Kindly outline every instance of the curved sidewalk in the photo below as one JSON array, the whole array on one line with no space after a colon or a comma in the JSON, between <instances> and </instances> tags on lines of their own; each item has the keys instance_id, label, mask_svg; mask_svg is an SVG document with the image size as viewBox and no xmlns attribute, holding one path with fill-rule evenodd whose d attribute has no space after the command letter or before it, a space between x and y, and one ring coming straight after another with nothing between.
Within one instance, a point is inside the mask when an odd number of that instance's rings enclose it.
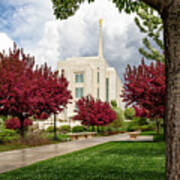
<instances>
[{"instance_id":1,"label":"curved sidewalk","mask_svg":"<svg viewBox=\"0 0 180 180\"><path fill-rule=\"evenodd\" d=\"M83 140L79 140L68 142L56 144L46 145L38 147L9 151L0 153L0 173L1 173L19 168L29 165L36 162L48 159L53 157L62 155L79 150L83 149L100 144L101 144L112 141L133 141L131 140L130 140L127 134L120 134L111 136L103 137L96 137L89 139ZM152 136L140 136L135 140L138 141L152 141Z\"/></svg>"}]
</instances>

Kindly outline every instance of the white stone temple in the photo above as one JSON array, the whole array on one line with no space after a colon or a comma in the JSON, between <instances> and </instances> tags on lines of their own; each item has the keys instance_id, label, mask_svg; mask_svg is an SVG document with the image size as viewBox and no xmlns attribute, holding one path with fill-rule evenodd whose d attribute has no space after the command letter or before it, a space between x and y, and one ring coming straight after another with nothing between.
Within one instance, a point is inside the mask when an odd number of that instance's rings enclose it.
<instances>
[{"instance_id":1,"label":"white stone temple","mask_svg":"<svg viewBox=\"0 0 180 180\"><path fill-rule=\"evenodd\" d=\"M92 57L76 57L68 58L64 61L58 61L58 70L60 74L63 69L65 76L69 82L69 88L72 92L73 99L72 104L68 105L68 107L58 118L64 119L68 119L74 115L75 103L77 100L83 96L91 95L95 98L100 99L104 101L110 102L112 100L117 100L118 106L124 109L124 105L120 96L122 92L123 86L119 77L115 69L115 68L109 66L105 59L103 55L103 44L102 23L102 19L99 20L99 47L98 56Z\"/></svg>"},{"instance_id":2,"label":"white stone temple","mask_svg":"<svg viewBox=\"0 0 180 180\"><path fill-rule=\"evenodd\" d=\"M99 45L98 56L92 57L78 57L68 58L64 61L58 61L58 70L60 75L63 69L65 76L69 82L69 88L72 92L73 99L71 104L69 104L67 108L60 114L57 117L57 126L66 125L74 126L80 124L80 122L71 120L71 119L75 114L74 109L75 111L75 102L83 96L91 95L95 98L100 99L104 101L110 102L112 100L116 100L118 106L124 109L124 104L120 96L122 92L123 86L119 77L115 69L115 68L109 66L105 59L103 55L103 44L102 23L102 19L100 19L99 24ZM49 126L53 125L54 115L47 120L43 122L39 121L39 129L45 129Z\"/></svg>"}]
</instances>

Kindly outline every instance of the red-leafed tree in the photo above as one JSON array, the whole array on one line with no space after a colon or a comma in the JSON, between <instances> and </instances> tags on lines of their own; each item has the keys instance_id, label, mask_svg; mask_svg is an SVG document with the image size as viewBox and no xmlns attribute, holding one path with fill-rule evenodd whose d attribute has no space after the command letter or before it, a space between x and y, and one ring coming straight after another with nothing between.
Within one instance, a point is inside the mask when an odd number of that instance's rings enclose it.
<instances>
[{"instance_id":1,"label":"red-leafed tree","mask_svg":"<svg viewBox=\"0 0 180 180\"><path fill-rule=\"evenodd\" d=\"M76 102L76 107L78 108L74 111L78 114L74 116L74 120L79 120L81 121L83 125L92 126L105 126L109 124L115 120L116 118L116 114L112 109L108 102L103 102L100 100L94 100L94 98L90 95L86 97L83 97Z\"/></svg>"},{"instance_id":2,"label":"red-leafed tree","mask_svg":"<svg viewBox=\"0 0 180 180\"><path fill-rule=\"evenodd\" d=\"M40 67L34 65L34 58L29 56L24 53L22 49L18 49L14 43L14 50L9 49L9 54L0 53L0 115L9 115L18 118L20 122L20 128L21 136L24 137L24 132L25 120L32 116L36 118L43 119L47 119L50 115L58 113L62 111L64 107L68 104L71 98L71 92L67 89L68 83L64 76L63 72L60 78L58 75L58 72L52 72L50 68L46 64Z\"/></svg>"},{"instance_id":3,"label":"red-leafed tree","mask_svg":"<svg viewBox=\"0 0 180 180\"><path fill-rule=\"evenodd\" d=\"M12 118L5 121L5 127L8 129L12 129L17 130L15 129L20 129L21 126L20 121L19 119L15 117L16 118ZM24 122L24 126L23 124L24 128L25 128L33 124L32 120L28 119L25 119Z\"/></svg>"},{"instance_id":4,"label":"red-leafed tree","mask_svg":"<svg viewBox=\"0 0 180 180\"><path fill-rule=\"evenodd\" d=\"M128 64L124 77L125 80L124 87L123 97L125 102L128 103L125 105L129 106L129 105L133 106L136 112L136 116L145 117L149 118L156 121L157 133L159 133L159 118L163 119L164 117L165 109L164 111L165 105L165 96L166 92L165 91L166 87L165 82L165 68L163 63L157 62L156 63L152 62L150 65L146 65L143 59L141 63L138 67L135 67L131 68Z\"/></svg>"}]
</instances>

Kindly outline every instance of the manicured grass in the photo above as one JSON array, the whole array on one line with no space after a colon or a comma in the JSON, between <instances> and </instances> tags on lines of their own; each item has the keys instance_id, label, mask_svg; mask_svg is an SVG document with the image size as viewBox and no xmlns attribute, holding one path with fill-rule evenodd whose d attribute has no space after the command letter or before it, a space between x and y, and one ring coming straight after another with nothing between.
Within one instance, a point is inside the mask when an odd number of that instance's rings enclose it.
<instances>
[{"instance_id":1,"label":"manicured grass","mask_svg":"<svg viewBox=\"0 0 180 180\"><path fill-rule=\"evenodd\" d=\"M160 131L160 133L161 134L157 135L156 131L147 131L141 132L140 136L141 135L146 135L144 136L148 135L152 135L153 136L153 140L157 142L158 141L164 141L164 133L163 135L164 132L162 128Z\"/></svg>"},{"instance_id":2,"label":"manicured grass","mask_svg":"<svg viewBox=\"0 0 180 180\"><path fill-rule=\"evenodd\" d=\"M156 131L152 130L150 131L145 131L141 132L140 136L141 135L156 135Z\"/></svg>"},{"instance_id":3,"label":"manicured grass","mask_svg":"<svg viewBox=\"0 0 180 180\"><path fill-rule=\"evenodd\" d=\"M3 180L165 180L165 153L164 151L165 147L163 142L158 143L152 142L112 142L100 145L80 151L69 154L59 157L54 158L34 164L30 166L13 171L2 174L0 174L0 179Z\"/></svg>"},{"instance_id":4,"label":"manicured grass","mask_svg":"<svg viewBox=\"0 0 180 180\"><path fill-rule=\"evenodd\" d=\"M145 131L141 132L140 136L141 135L156 135L157 134L155 130L151 130L149 131ZM160 129L160 134L163 134L164 132L163 128Z\"/></svg>"}]
</instances>

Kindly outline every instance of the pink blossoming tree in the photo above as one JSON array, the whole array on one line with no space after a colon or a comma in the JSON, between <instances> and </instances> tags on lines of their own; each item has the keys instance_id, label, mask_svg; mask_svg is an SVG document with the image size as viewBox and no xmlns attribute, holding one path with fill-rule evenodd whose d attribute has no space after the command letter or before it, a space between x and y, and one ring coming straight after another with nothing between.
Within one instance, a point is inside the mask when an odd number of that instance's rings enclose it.
<instances>
[{"instance_id":1,"label":"pink blossoming tree","mask_svg":"<svg viewBox=\"0 0 180 180\"><path fill-rule=\"evenodd\" d=\"M125 79L123 96L124 100L127 104L125 105L129 106L129 105L133 106L136 112L136 116L145 117L149 118L156 121L157 133L159 133L159 119L164 119L165 97L166 92L165 91L166 87L165 82L165 68L163 63L157 62L156 63L152 62L150 65L146 65L143 59L141 63L138 67L135 67L131 68L128 64L128 66L124 75L124 79Z\"/></svg>"},{"instance_id":2,"label":"pink blossoming tree","mask_svg":"<svg viewBox=\"0 0 180 180\"><path fill-rule=\"evenodd\" d=\"M68 104L71 98L72 98L71 93L68 89L68 83L63 73L59 78L58 72L52 72L50 68L46 64L40 67L35 66L34 58L27 55L21 50L16 47L16 44L14 44L14 50L9 49L9 54L0 53L0 115L9 115L13 117L17 118L16 120L14 118L11 119L6 122L7 127L12 128L12 120L17 125L16 127L20 128L21 136L24 137L24 129L26 122L28 118L33 116L39 119L46 119L53 114L56 114L62 111L64 107ZM17 119L18 119L21 125L18 125Z\"/></svg>"},{"instance_id":3,"label":"pink blossoming tree","mask_svg":"<svg viewBox=\"0 0 180 180\"><path fill-rule=\"evenodd\" d=\"M92 126L105 126L109 124L115 120L116 118L116 114L112 109L108 102L103 102L100 100L96 100L91 96L86 96L88 97L83 97L76 102L77 109L74 111L78 114L74 116L74 120L79 120L81 121L83 125Z\"/></svg>"}]
</instances>

